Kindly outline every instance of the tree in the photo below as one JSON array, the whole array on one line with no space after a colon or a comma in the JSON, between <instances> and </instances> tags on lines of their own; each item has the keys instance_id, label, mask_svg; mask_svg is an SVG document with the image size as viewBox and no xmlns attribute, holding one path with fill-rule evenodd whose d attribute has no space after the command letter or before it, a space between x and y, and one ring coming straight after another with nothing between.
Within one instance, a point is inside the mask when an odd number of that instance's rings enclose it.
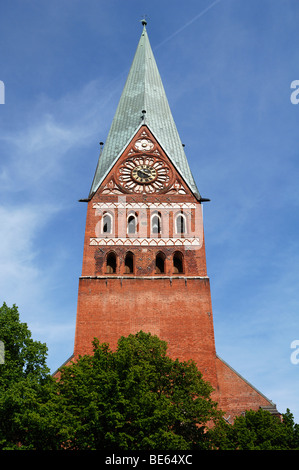
<instances>
[{"instance_id":1,"label":"tree","mask_svg":"<svg viewBox=\"0 0 299 470\"><path fill-rule=\"evenodd\" d=\"M62 367L59 381L50 376L46 363L47 346L33 340L26 324L20 322L17 306L10 308L4 303L0 310L0 339L5 343L5 363L0 365L0 450L14 449L51 450L62 449L89 450L185 450L206 449L229 450L280 450L299 449L299 428L289 410L280 419L263 410L248 411L242 416L237 417L232 425L225 422L220 411L210 397L212 387L204 380L193 361L183 362L167 357L167 344L155 336L141 332L120 338L116 351L112 351L107 343L100 344L95 338L93 355L83 356L70 365Z\"/></svg>"},{"instance_id":2,"label":"tree","mask_svg":"<svg viewBox=\"0 0 299 470\"><path fill-rule=\"evenodd\" d=\"M101 344L95 339L93 356L82 356L74 363L61 369L61 375L58 385L58 390L65 428L69 432L65 447L71 449L114 449L133 450L162 449L168 450L187 449L204 449L209 447L205 432L209 422L218 420L222 414L210 397L212 387L204 381L194 362L182 362L170 358L166 355L167 349L166 343L151 334L140 332L135 335L130 335L119 340L117 350L113 353L107 344Z\"/></svg>"},{"instance_id":3,"label":"tree","mask_svg":"<svg viewBox=\"0 0 299 470\"><path fill-rule=\"evenodd\" d=\"M4 363L0 365L0 450L15 449L21 448L26 449L40 449L55 448L60 425L54 403L57 398L57 391L56 384L49 374L49 370L46 364L47 349L46 345L32 339L31 333L26 324L20 322L18 308L14 305L10 308L4 303L0 310L0 339L5 347Z\"/></svg>"},{"instance_id":4,"label":"tree","mask_svg":"<svg viewBox=\"0 0 299 470\"><path fill-rule=\"evenodd\" d=\"M0 364L0 390L5 390L12 384L28 377L35 378L40 381L47 376L50 372L46 364L47 352L47 347L46 345L32 339L31 334L26 323L21 323L17 306L8 307L4 302L0 310L0 339L4 345L4 364Z\"/></svg>"},{"instance_id":5,"label":"tree","mask_svg":"<svg viewBox=\"0 0 299 470\"><path fill-rule=\"evenodd\" d=\"M265 410L260 409L256 411L250 410L245 412L244 416L238 416L232 425L227 423L223 422L210 431L210 438L213 443L213 447L220 450L299 450L299 425L294 423L293 416L289 409L280 417L273 415Z\"/></svg>"}]
</instances>

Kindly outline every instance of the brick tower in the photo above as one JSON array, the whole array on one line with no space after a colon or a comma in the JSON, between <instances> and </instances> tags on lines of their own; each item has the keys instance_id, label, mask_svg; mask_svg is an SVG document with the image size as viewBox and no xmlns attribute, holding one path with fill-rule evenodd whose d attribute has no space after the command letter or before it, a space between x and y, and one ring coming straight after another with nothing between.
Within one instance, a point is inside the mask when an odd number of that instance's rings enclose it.
<instances>
[{"instance_id":1,"label":"brick tower","mask_svg":"<svg viewBox=\"0 0 299 470\"><path fill-rule=\"evenodd\" d=\"M256 409L261 406L275 409L273 404L216 355L209 279L207 275L202 214L202 202L206 200L201 197L189 167L186 156L175 125L148 38L145 21L143 21L143 31L106 141L100 156L88 198L81 201L87 202L87 212L82 274L79 280L78 304L73 358L92 352L92 341L95 336L115 349L119 337L142 330L154 334L168 343L168 352L171 357L183 360L193 359L204 376L215 388L214 397L222 408L232 417L249 408Z\"/></svg>"}]
</instances>

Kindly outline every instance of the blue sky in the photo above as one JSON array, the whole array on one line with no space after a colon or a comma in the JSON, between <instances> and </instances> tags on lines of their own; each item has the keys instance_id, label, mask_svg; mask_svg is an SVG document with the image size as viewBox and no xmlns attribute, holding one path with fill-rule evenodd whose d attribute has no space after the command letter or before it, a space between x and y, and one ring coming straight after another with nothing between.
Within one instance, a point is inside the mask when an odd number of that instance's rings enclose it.
<instances>
[{"instance_id":1,"label":"blue sky","mask_svg":"<svg viewBox=\"0 0 299 470\"><path fill-rule=\"evenodd\" d=\"M140 20L146 13L148 34L170 105L189 163L202 196L212 200L203 206L208 272L210 277L217 353L258 389L275 403L282 413L289 407L299 423L299 365L291 362L291 343L299 338L299 189L299 106L291 103L291 82L299 79L299 5L297 0L152 0L146 3L135 0L39 0L12 0L1 4L0 27L1 60L0 79L5 85L5 104L0 106L0 301L18 305L22 321L26 322L35 339L46 342L49 348L48 363L53 372L73 353L78 283L81 271L86 205L77 201L88 196L99 154L99 142L105 140L142 31Z\"/></svg>"}]
</instances>

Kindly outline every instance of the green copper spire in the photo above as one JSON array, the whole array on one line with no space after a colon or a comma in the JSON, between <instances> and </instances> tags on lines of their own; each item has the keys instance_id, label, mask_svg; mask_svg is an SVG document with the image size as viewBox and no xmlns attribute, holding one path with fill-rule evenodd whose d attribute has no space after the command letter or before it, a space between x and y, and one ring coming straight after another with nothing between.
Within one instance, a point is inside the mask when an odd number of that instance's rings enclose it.
<instances>
[{"instance_id":1,"label":"green copper spire","mask_svg":"<svg viewBox=\"0 0 299 470\"><path fill-rule=\"evenodd\" d=\"M142 19L143 29L131 67L106 141L97 166L89 197L93 195L103 180L141 125L146 124L166 153L171 161L196 197L200 198L199 193L189 167L182 143L172 116L162 82L150 44L146 28L146 21Z\"/></svg>"}]
</instances>

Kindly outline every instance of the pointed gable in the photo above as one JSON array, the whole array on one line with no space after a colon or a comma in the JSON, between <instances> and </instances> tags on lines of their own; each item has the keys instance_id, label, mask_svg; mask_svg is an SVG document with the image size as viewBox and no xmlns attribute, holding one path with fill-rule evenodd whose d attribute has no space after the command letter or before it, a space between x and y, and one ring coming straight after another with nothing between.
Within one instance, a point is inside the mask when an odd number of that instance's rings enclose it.
<instances>
[{"instance_id":1,"label":"pointed gable","mask_svg":"<svg viewBox=\"0 0 299 470\"><path fill-rule=\"evenodd\" d=\"M143 30L116 112L96 170L89 197L93 195L124 149L144 122L149 128L174 165L180 173L196 197L200 198L199 192L191 172L168 102L162 82L150 44L146 28L147 23L143 22Z\"/></svg>"},{"instance_id":2,"label":"pointed gable","mask_svg":"<svg viewBox=\"0 0 299 470\"><path fill-rule=\"evenodd\" d=\"M116 162L101 183L96 192L102 194L167 194L186 195L192 192L153 135L144 123L140 128ZM155 174L154 180L145 184L141 184L132 177L132 173L133 169L141 165L149 165Z\"/></svg>"}]
</instances>

